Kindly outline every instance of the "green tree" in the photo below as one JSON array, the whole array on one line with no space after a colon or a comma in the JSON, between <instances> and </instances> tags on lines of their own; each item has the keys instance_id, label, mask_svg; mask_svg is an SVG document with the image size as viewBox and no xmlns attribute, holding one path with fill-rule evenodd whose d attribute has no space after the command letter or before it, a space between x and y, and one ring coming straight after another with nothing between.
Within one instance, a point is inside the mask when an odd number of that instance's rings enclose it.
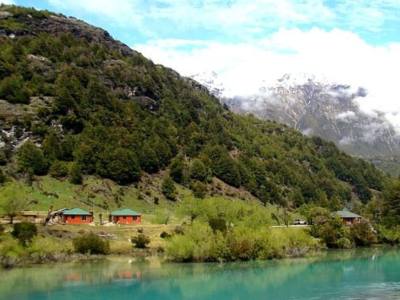
<instances>
[{"instance_id":1,"label":"green tree","mask_svg":"<svg viewBox=\"0 0 400 300\"><path fill-rule=\"evenodd\" d=\"M12 234L15 238L19 240L19 241L23 246L27 246L27 244L31 242L33 238L37 235L37 228L35 224L27 222L22 222L20 223L14 224Z\"/></svg>"},{"instance_id":2,"label":"green tree","mask_svg":"<svg viewBox=\"0 0 400 300\"><path fill-rule=\"evenodd\" d=\"M171 200L176 200L176 190L175 185L173 181L170 176L165 176L162 183L162 187L161 187L163 195L168 199Z\"/></svg>"},{"instance_id":3,"label":"green tree","mask_svg":"<svg viewBox=\"0 0 400 300\"><path fill-rule=\"evenodd\" d=\"M48 163L43 154L42 150L32 143L33 142L28 141L21 146L18 150L18 160L17 160L20 170L27 173L32 172L37 175L43 175L47 173L48 167Z\"/></svg>"},{"instance_id":4,"label":"green tree","mask_svg":"<svg viewBox=\"0 0 400 300\"><path fill-rule=\"evenodd\" d=\"M229 155L229 154L225 148L221 146L213 146L206 151L212 163L211 167L214 175L216 176L225 182L235 187L239 187L241 184L240 172L238 167L236 163Z\"/></svg>"},{"instance_id":5,"label":"green tree","mask_svg":"<svg viewBox=\"0 0 400 300\"><path fill-rule=\"evenodd\" d=\"M357 246L363 246L361 247L369 246L375 243L377 243L377 236L372 227L370 223L364 220L363 220L359 223L353 224L350 229L350 233L351 237Z\"/></svg>"},{"instance_id":6,"label":"green tree","mask_svg":"<svg viewBox=\"0 0 400 300\"><path fill-rule=\"evenodd\" d=\"M0 169L0 184L2 184L6 181L6 177L3 171L3 170Z\"/></svg>"},{"instance_id":7,"label":"green tree","mask_svg":"<svg viewBox=\"0 0 400 300\"><path fill-rule=\"evenodd\" d=\"M153 148L147 143L146 142L142 149L142 151L140 157L140 165L143 170L149 173L154 173L158 171L160 167L160 164L159 159L156 153L156 149Z\"/></svg>"},{"instance_id":8,"label":"green tree","mask_svg":"<svg viewBox=\"0 0 400 300\"><path fill-rule=\"evenodd\" d=\"M398 225L400 224L400 180L397 180L390 184L389 184L384 195L385 197L385 215L384 220L389 226Z\"/></svg>"},{"instance_id":9,"label":"green tree","mask_svg":"<svg viewBox=\"0 0 400 300\"><path fill-rule=\"evenodd\" d=\"M109 241L104 240L97 235L91 232L92 233L89 233L73 239L73 245L76 252L84 254L108 254L110 251Z\"/></svg>"},{"instance_id":10,"label":"green tree","mask_svg":"<svg viewBox=\"0 0 400 300\"><path fill-rule=\"evenodd\" d=\"M68 172L68 167L67 163L60 161L54 161L51 166L49 172L50 175L55 178L62 178L67 176L69 171Z\"/></svg>"},{"instance_id":11,"label":"green tree","mask_svg":"<svg viewBox=\"0 0 400 300\"><path fill-rule=\"evenodd\" d=\"M60 159L61 155L61 143L59 139L55 133L53 132L52 132L46 136L43 142L43 147L42 147L44 155L48 160L53 161L57 159Z\"/></svg>"},{"instance_id":12,"label":"green tree","mask_svg":"<svg viewBox=\"0 0 400 300\"><path fill-rule=\"evenodd\" d=\"M186 174L184 159L180 154L171 161L170 168L170 175L173 180L178 183L183 184L186 180Z\"/></svg>"},{"instance_id":13,"label":"green tree","mask_svg":"<svg viewBox=\"0 0 400 300\"><path fill-rule=\"evenodd\" d=\"M198 181L193 181L190 185L191 190L192 190L195 197L198 198L202 199L206 196L207 190L207 186L205 183Z\"/></svg>"},{"instance_id":14,"label":"green tree","mask_svg":"<svg viewBox=\"0 0 400 300\"><path fill-rule=\"evenodd\" d=\"M97 167L99 175L112 179L121 184L126 184L137 181L140 177L140 169L135 153L129 150L122 148L117 148L115 149L108 149L100 155L100 160Z\"/></svg>"},{"instance_id":15,"label":"green tree","mask_svg":"<svg viewBox=\"0 0 400 300\"><path fill-rule=\"evenodd\" d=\"M199 159L193 159L190 166L190 178L201 182L205 182L207 179L208 175L208 171L204 163Z\"/></svg>"},{"instance_id":16,"label":"green tree","mask_svg":"<svg viewBox=\"0 0 400 300\"><path fill-rule=\"evenodd\" d=\"M78 163L74 162L71 166L69 172L69 179L71 183L76 184L81 184L83 180L81 169Z\"/></svg>"},{"instance_id":17,"label":"green tree","mask_svg":"<svg viewBox=\"0 0 400 300\"><path fill-rule=\"evenodd\" d=\"M131 238L131 241L135 248L138 248L143 249L147 247L147 246L150 242L150 238L142 233L138 234L140 235Z\"/></svg>"},{"instance_id":18,"label":"green tree","mask_svg":"<svg viewBox=\"0 0 400 300\"><path fill-rule=\"evenodd\" d=\"M24 82L22 76L17 75L13 75L3 79L0 83L0 98L5 99L12 103L25 103L25 104L29 103L30 91L25 87Z\"/></svg>"},{"instance_id":19,"label":"green tree","mask_svg":"<svg viewBox=\"0 0 400 300\"><path fill-rule=\"evenodd\" d=\"M3 200L2 204L2 208L4 212L9 218L11 224L13 224L13 221L16 216L29 205L30 201L26 197L24 190L24 186L20 185L9 184L2 188L2 196Z\"/></svg>"}]
</instances>

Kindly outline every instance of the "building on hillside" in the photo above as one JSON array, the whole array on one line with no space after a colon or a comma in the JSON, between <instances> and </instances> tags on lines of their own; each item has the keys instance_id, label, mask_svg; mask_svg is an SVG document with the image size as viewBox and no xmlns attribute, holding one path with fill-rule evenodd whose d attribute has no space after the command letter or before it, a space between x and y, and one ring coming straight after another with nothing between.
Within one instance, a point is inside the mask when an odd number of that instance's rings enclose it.
<instances>
[{"instance_id":1,"label":"building on hillside","mask_svg":"<svg viewBox=\"0 0 400 300\"><path fill-rule=\"evenodd\" d=\"M334 214L340 217L345 225L351 225L355 224L360 223L362 218L361 216L350 211L346 208L344 208L344 209L340 211L336 211Z\"/></svg>"},{"instance_id":2,"label":"building on hillside","mask_svg":"<svg viewBox=\"0 0 400 300\"><path fill-rule=\"evenodd\" d=\"M74 208L72 209L67 209L62 212L62 218L64 223L67 224L88 224L93 222L93 214L89 212L79 208Z\"/></svg>"},{"instance_id":3,"label":"building on hillside","mask_svg":"<svg viewBox=\"0 0 400 300\"><path fill-rule=\"evenodd\" d=\"M110 221L116 224L141 224L141 214L130 209L120 209L122 210L118 210L111 212L110 217Z\"/></svg>"}]
</instances>

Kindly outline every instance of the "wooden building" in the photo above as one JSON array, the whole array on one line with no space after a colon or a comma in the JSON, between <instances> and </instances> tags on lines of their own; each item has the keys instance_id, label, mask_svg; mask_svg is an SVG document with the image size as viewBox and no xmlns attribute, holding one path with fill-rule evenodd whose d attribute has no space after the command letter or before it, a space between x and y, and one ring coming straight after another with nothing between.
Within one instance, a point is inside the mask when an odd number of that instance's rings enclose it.
<instances>
[{"instance_id":1,"label":"wooden building","mask_svg":"<svg viewBox=\"0 0 400 300\"><path fill-rule=\"evenodd\" d=\"M64 223L67 224L88 224L93 222L93 214L89 212L79 208L74 208L72 209L67 209L62 212L62 218Z\"/></svg>"},{"instance_id":2,"label":"wooden building","mask_svg":"<svg viewBox=\"0 0 400 300\"><path fill-rule=\"evenodd\" d=\"M336 211L335 214L340 217L345 225L351 225L355 224L360 223L362 218L361 216L350 211L346 208L344 208L344 209L340 211Z\"/></svg>"},{"instance_id":3,"label":"wooden building","mask_svg":"<svg viewBox=\"0 0 400 300\"><path fill-rule=\"evenodd\" d=\"M112 212L110 216L111 221L116 224L123 224L127 225L132 224L141 224L141 214L130 209L120 209L122 210L117 210Z\"/></svg>"}]
</instances>

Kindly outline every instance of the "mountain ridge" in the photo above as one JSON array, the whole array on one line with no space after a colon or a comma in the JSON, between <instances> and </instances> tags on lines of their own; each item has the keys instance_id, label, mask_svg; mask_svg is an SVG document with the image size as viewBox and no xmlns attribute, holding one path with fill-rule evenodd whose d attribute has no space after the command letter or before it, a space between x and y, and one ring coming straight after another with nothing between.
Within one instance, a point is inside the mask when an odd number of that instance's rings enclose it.
<instances>
[{"instance_id":1,"label":"mountain ridge","mask_svg":"<svg viewBox=\"0 0 400 300\"><path fill-rule=\"evenodd\" d=\"M368 91L363 87L353 88L349 85L329 82L328 80L319 80L315 77L305 74L294 79L292 75L287 74L278 79L275 84L260 88L258 92L251 96L223 97L224 86L219 82L218 74L214 73L207 81L205 75L194 77L205 83L211 91L217 91L217 96L235 112L244 114L249 113L262 119L273 120L290 126L301 131L305 134L318 136L334 142L341 149L354 156L364 158L374 162L395 176L400 174L400 166L396 163L396 159L400 154L400 135L389 121L385 117L383 113L367 113L361 110L358 102L368 95Z\"/></svg>"},{"instance_id":2,"label":"mountain ridge","mask_svg":"<svg viewBox=\"0 0 400 300\"><path fill-rule=\"evenodd\" d=\"M78 184L80 176L92 175L110 179L122 185L135 184L145 173L152 174L166 171L163 185L166 199L176 200L173 181L189 188L198 197L213 193L209 185L213 178L217 178L226 184L247 191L264 203L274 203L289 207L296 207L306 203L314 203L334 209L350 202L359 203L375 199L383 189L386 177L369 163L351 157L338 150L333 144L318 138L310 138L284 125L259 120L250 116L240 116L233 113L197 81L181 76L175 71L153 63L137 52L115 40L102 30L75 19L13 6L1 6L0 33L0 126L2 130L0 155L1 169L11 180L33 179L46 174L62 179L68 178Z\"/></svg>"}]
</instances>

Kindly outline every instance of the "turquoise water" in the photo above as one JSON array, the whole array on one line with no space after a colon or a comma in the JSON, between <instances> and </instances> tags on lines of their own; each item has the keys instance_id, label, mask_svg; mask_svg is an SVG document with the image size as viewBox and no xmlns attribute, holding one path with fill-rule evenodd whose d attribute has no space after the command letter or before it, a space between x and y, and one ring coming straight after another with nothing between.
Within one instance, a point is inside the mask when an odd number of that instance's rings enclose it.
<instances>
[{"instance_id":1,"label":"turquoise water","mask_svg":"<svg viewBox=\"0 0 400 300\"><path fill-rule=\"evenodd\" d=\"M36 300L43 299L61 300L70 299L139 299L143 300L152 299L244 299L248 300L259 299L284 300L293 299L355 299L400 299L400 250L389 250L376 249L368 250L330 252L318 257L303 259L261 262L222 264L162 264L157 261L138 263L132 263L126 258L86 263L59 264L6 271L0 271L0 299Z\"/></svg>"}]
</instances>

